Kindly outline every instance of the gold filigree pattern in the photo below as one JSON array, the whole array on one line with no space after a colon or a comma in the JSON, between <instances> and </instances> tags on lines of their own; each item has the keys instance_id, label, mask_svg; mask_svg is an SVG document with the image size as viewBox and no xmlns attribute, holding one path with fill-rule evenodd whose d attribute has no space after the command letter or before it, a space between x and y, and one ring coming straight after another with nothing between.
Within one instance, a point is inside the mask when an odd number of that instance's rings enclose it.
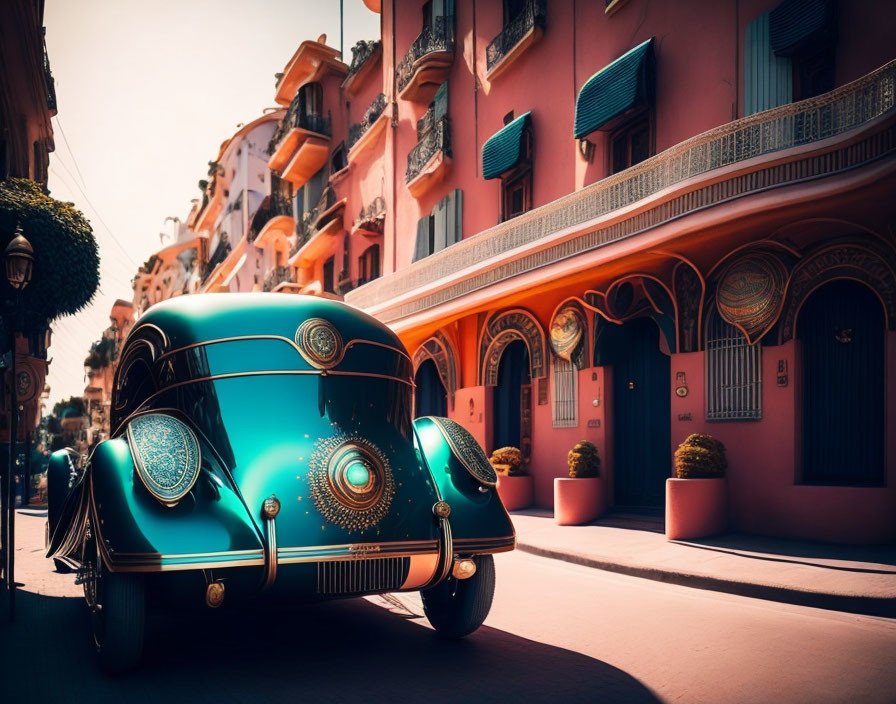
<instances>
[{"instance_id":1,"label":"gold filigree pattern","mask_svg":"<svg viewBox=\"0 0 896 704\"><path fill-rule=\"evenodd\" d=\"M775 323L783 305L785 284L788 274L786 267L778 258L768 252L752 252L739 258L729 266L722 276L716 292L716 301L719 312L723 319L743 332L749 343L753 345Z\"/></svg>"},{"instance_id":2,"label":"gold filigree pattern","mask_svg":"<svg viewBox=\"0 0 896 704\"><path fill-rule=\"evenodd\" d=\"M340 433L333 436L319 439L309 461L308 477L311 497L319 513L328 521L350 532L363 531L376 525L387 515L395 493L395 482L389 460L376 445L355 433L348 435Z\"/></svg>"},{"instance_id":3,"label":"gold filigree pattern","mask_svg":"<svg viewBox=\"0 0 896 704\"><path fill-rule=\"evenodd\" d=\"M295 340L300 352L307 362L316 368L325 369L333 367L341 361L345 349L341 336L336 328L327 320L320 318L310 318L302 323L296 331Z\"/></svg>"},{"instance_id":4,"label":"gold filigree pattern","mask_svg":"<svg viewBox=\"0 0 896 704\"><path fill-rule=\"evenodd\" d=\"M486 486L495 486L497 482L497 476L482 448L473 436L461 425L450 419L431 416L429 417L440 431L457 459L473 477Z\"/></svg>"}]
</instances>

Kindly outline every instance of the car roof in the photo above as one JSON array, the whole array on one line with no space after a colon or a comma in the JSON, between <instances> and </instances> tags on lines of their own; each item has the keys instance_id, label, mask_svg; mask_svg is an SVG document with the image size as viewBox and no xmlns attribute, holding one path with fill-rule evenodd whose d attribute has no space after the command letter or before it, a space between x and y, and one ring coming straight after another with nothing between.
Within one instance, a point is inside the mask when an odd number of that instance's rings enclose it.
<instances>
[{"instance_id":1,"label":"car roof","mask_svg":"<svg viewBox=\"0 0 896 704\"><path fill-rule=\"evenodd\" d=\"M149 326L159 328L168 340L167 349L172 350L193 344L236 337L277 336L293 339L299 324L310 318L322 318L334 325L344 340L359 339L369 340L393 347L406 354L405 348L397 336L381 322L357 309L340 302L319 297L298 294L266 293L245 293L188 294L168 299L152 306L137 322L131 332L132 337Z\"/></svg>"}]
</instances>

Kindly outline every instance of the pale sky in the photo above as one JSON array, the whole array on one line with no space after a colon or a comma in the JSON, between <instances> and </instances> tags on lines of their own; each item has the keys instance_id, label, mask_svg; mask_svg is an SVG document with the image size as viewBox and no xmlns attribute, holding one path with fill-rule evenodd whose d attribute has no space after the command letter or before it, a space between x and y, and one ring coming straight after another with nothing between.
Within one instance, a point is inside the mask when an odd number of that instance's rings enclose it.
<instances>
[{"instance_id":1,"label":"pale sky","mask_svg":"<svg viewBox=\"0 0 896 704\"><path fill-rule=\"evenodd\" d=\"M52 197L73 202L90 220L101 251L101 284L93 303L81 313L54 321L48 381L51 387L50 406L60 399L82 394L86 383L83 364L91 343L100 337L116 298L132 299L130 282L140 264L160 246L159 232L171 230L166 216L186 217L191 199L200 195L196 182L206 177L207 162L216 158L221 142L274 103L274 73L281 71L301 42L326 33L328 45L339 47L339 0L179 0L46 0L45 21L48 53L56 87L59 115L53 119L56 151L50 155L49 185ZM378 39L380 17L357 0L344 0L344 58L350 64L350 47L360 39Z\"/></svg>"}]
</instances>

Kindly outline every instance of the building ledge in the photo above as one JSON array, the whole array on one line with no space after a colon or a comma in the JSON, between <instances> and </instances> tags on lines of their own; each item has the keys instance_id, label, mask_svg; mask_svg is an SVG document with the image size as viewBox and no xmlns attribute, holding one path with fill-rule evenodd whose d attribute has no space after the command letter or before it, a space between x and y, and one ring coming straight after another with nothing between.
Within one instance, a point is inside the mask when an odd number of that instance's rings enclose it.
<instances>
[{"instance_id":1,"label":"building ledge","mask_svg":"<svg viewBox=\"0 0 896 704\"><path fill-rule=\"evenodd\" d=\"M295 155L282 171L281 177L291 182L295 188L301 187L326 163L329 155L329 138L322 135L308 135L299 145Z\"/></svg>"},{"instance_id":2,"label":"building ledge","mask_svg":"<svg viewBox=\"0 0 896 704\"><path fill-rule=\"evenodd\" d=\"M502 29L501 33L490 43L486 50L487 80L492 81L502 73L530 46L540 39L544 31L546 9L544 0L529 0L524 9L518 16Z\"/></svg>"},{"instance_id":3,"label":"building ledge","mask_svg":"<svg viewBox=\"0 0 896 704\"><path fill-rule=\"evenodd\" d=\"M272 217L266 224L255 239L253 244L260 249L265 249L276 242L281 239L286 240L295 235L295 221L292 217L284 215Z\"/></svg>"},{"instance_id":4,"label":"building ledge","mask_svg":"<svg viewBox=\"0 0 896 704\"><path fill-rule=\"evenodd\" d=\"M326 39L326 35L322 35L322 41L303 41L284 69L283 73L277 84L275 98L277 103L283 106L289 106L299 87L305 83L316 78L328 67L344 74L348 74L348 67L340 59L341 55L338 49L330 47L323 43Z\"/></svg>"},{"instance_id":5,"label":"building ledge","mask_svg":"<svg viewBox=\"0 0 896 704\"><path fill-rule=\"evenodd\" d=\"M354 73L350 72L342 84L343 91L350 97L354 97L361 88L372 73L374 68L381 65L382 47L381 42Z\"/></svg>"},{"instance_id":6,"label":"building ledge","mask_svg":"<svg viewBox=\"0 0 896 704\"><path fill-rule=\"evenodd\" d=\"M736 198L846 171L896 153L892 132L896 131L896 60L854 82L817 97L742 118L689 139L633 167L485 231L348 293L345 300L386 322L399 320L475 291L559 261L639 235L667 222Z\"/></svg>"},{"instance_id":7,"label":"building ledge","mask_svg":"<svg viewBox=\"0 0 896 704\"><path fill-rule=\"evenodd\" d=\"M384 133L385 127L390 123L392 115L392 107L390 103L379 116L359 138L349 150L347 156L348 162L353 162L359 159L366 153L370 152L377 145L379 136Z\"/></svg>"},{"instance_id":8,"label":"building ledge","mask_svg":"<svg viewBox=\"0 0 896 704\"><path fill-rule=\"evenodd\" d=\"M325 223L321 228L316 230L289 260L289 265L301 268L305 268L311 266L317 261L334 253L335 247L342 240L337 236L343 233L342 217L336 217Z\"/></svg>"}]
</instances>

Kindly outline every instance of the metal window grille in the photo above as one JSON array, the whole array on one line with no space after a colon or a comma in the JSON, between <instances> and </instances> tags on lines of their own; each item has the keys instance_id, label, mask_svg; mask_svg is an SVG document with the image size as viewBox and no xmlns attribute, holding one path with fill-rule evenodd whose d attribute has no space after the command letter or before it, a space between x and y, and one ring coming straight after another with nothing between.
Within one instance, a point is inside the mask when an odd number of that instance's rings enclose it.
<instances>
[{"instance_id":1,"label":"metal window grille","mask_svg":"<svg viewBox=\"0 0 896 704\"><path fill-rule=\"evenodd\" d=\"M739 330L722 319L714 307L707 321L705 362L706 366L706 420L757 420L762 418L762 376L761 343L750 345Z\"/></svg>"},{"instance_id":2,"label":"metal window grille","mask_svg":"<svg viewBox=\"0 0 896 704\"><path fill-rule=\"evenodd\" d=\"M574 427L578 426L577 413L577 381L576 368L570 361L556 357L552 357L553 381L553 394L552 427Z\"/></svg>"}]
</instances>

